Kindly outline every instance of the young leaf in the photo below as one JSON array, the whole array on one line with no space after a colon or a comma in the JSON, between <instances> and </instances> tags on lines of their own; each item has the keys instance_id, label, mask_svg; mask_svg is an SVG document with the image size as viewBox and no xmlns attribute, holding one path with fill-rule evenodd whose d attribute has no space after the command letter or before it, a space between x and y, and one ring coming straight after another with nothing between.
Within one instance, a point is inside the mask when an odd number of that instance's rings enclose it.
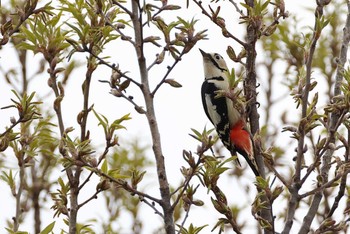
<instances>
[{"instance_id":1,"label":"young leaf","mask_svg":"<svg viewBox=\"0 0 350 234\"><path fill-rule=\"evenodd\" d=\"M55 221L49 224L49 225L44 228L45 229L41 231L40 234L50 234L48 233L52 232L53 229L55 224Z\"/></svg>"}]
</instances>

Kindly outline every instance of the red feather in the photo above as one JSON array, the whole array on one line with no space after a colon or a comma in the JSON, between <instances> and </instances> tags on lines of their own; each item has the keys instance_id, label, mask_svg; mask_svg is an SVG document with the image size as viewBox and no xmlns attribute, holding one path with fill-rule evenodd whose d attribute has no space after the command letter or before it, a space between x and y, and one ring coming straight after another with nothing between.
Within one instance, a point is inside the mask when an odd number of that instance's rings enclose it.
<instances>
[{"instance_id":1,"label":"red feather","mask_svg":"<svg viewBox=\"0 0 350 234\"><path fill-rule=\"evenodd\" d=\"M244 151L249 157L253 157L253 151L251 139L250 134L246 129L244 120L240 120L231 128L230 133L230 139L233 144L239 153L239 151Z\"/></svg>"}]
</instances>

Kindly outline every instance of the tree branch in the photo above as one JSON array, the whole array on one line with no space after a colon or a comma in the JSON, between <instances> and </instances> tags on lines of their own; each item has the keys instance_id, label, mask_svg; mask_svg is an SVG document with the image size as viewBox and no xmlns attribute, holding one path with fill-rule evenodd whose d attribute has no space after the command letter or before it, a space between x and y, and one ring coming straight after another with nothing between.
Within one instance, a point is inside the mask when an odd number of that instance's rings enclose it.
<instances>
[{"instance_id":1,"label":"tree branch","mask_svg":"<svg viewBox=\"0 0 350 234\"><path fill-rule=\"evenodd\" d=\"M171 206L171 202L170 190L168 182L167 177L165 166L165 162L162 150L161 139L155 113L153 98L149 85L148 74L146 62L144 55L143 29L142 16L142 12L138 0L131 0L132 10L132 15L131 19L132 21L135 34L135 39L136 45L135 49L137 54L142 86L141 87L145 101L146 109L146 115L149 125L151 133L153 144L153 150L155 158L156 163L159 187L162 200L161 201L161 205L163 210L165 230L167 234L175 234L175 228L173 214L173 210Z\"/></svg>"},{"instance_id":2,"label":"tree branch","mask_svg":"<svg viewBox=\"0 0 350 234\"><path fill-rule=\"evenodd\" d=\"M256 63L256 44L258 37L259 31L258 27L259 23L254 22L253 16L247 15L248 19L247 32L247 37L245 45L246 53L247 53L245 69L246 75L244 82L244 91L247 102L247 108L249 116L250 129L253 136L259 133L260 129L259 122L259 114L257 108L257 92L256 90L257 86ZM263 202L266 202L269 209L262 209L261 217L267 221L271 226L272 230L264 229L264 232L267 234L274 233L274 220L272 212L272 207L268 200L266 196L262 196ZM266 178L264 162L262 157L261 152L260 142L256 142L260 144L254 144L254 155L260 176L265 179ZM255 0L245 0L246 4L251 8L254 9L255 5Z\"/></svg>"},{"instance_id":3,"label":"tree branch","mask_svg":"<svg viewBox=\"0 0 350 234\"><path fill-rule=\"evenodd\" d=\"M300 178L301 176L302 162L304 157L304 153L305 135L306 135L305 128L307 112L307 109L309 105L308 100L311 84L312 64L317 42L320 36L322 29L317 28L317 21L322 17L323 13L323 9L324 5L319 5L315 12L315 22L314 31L312 39L310 48L307 54L306 63L306 70L305 85L303 89L302 96L302 107L301 120L299 124L298 131L299 138L298 139L297 153L294 178L292 186L293 188L293 193L291 193L291 197L288 209L286 224L283 230L282 234L289 233L292 226L295 213L298 203L294 201L298 200L298 192L301 186L301 182ZM316 193L314 197L313 206L312 204L310 208L308 214L304 218L304 224L301 229L310 227L310 225L314 214L316 213L318 206L314 205L321 201L322 195L321 193Z\"/></svg>"},{"instance_id":4,"label":"tree branch","mask_svg":"<svg viewBox=\"0 0 350 234\"><path fill-rule=\"evenodd\" d=\"M348 1L347 5L348 9L348 13L345 27L344 28L343 39L342 44L339 61L337 65L337 69L336 80L334 88L334 96L341 95L341 86L343 78L344 65L346 61L347 55L347 51L350 38L349 34L350 22L350 4ZM317 211L315 208L319 206L322 196L322 192L316 193L313 202L312 200L311 206L307 214L304 218L303 223L300 229L300 234L306 233L309 231L311 223ZM322 159L322 164L321 171L322 183L325 184L328 182L328 175L330 168L330 164L332 156L334 152L334 148L328 148L325 155ZM334 132L337 124L339 120L341 113L336 112L332 112L329 122L327 131L330 139L330 142L334 144L335 140ZM315 13L320 16L322 15L323 7L331 1L327 1L319 1L318 6Z\"/></svg>"},{"instance_id":5,"label":"tree branch","mask_svg":"<svg viewBox=\"0 0 350 234\"><path fill-rule=\"evenodd\" d=\"M210 19L217 25L222 29L222 32L225 37L231 38L241 45L245 48L246 48L247 44L248 43L246 43L235 36L228 31L226 27L224 21L223 23L219 16L218 18L217 16L219 15L212 16L202 5L202 1L193 0L200 8L202 11L202 13ZM218 11L221 9L219 8L216 10Z\"/></svg>"},{"instance_id":6,"label":"tree branch","mask_svg":"<svg viewBox=\"0 0 350 234\"><path fill-rule=\"evenodd\" d=\"M347 185L347 174L344 174L341 179L341 180L338 193L334 200L333 204L326 217L327 218L331 218L335 211L338 207L340 201L343 196L344 196L346 187ZM345 163L348 163L349 161L349 156L350 152L348 144L346 147L345 158ZM347 130L348 138L348 142L350 142L350 129Z\"/></svg>"}]
</instances>

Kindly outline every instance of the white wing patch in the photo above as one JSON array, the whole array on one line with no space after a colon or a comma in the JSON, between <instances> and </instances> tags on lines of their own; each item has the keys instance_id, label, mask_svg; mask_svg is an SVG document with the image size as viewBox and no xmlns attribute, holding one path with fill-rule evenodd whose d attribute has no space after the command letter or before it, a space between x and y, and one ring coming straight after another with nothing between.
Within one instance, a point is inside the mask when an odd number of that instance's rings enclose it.
<instances>
[{"instance_id":1,"label":"white wing patch","mask_svg":"<svg viewBox=\"0 0 350 234\"><path fill-rule=\"evenodd\" d=\"M237 121L241 119L241 114L237 111L238 110L234 108L232 100L231 100L228 98L226 98L226 100L228 111L228 116L230 124L230 127L234 126L237 122Z\"/></svg>"},{"instance_id":2,"label":"white wing patch","mask_svg":"<svg viewBox=\"0 0 350 234\"><path fill-rule=\"evenodd\" d=\"M221 117L217 111L216 112L216 107L211 101L211 96L207 94L205 96L205 101L207 106L207 110L211 120L212 121L214 126L218 126L216 125L221 121Z\"/></svg>"}]
</instances>

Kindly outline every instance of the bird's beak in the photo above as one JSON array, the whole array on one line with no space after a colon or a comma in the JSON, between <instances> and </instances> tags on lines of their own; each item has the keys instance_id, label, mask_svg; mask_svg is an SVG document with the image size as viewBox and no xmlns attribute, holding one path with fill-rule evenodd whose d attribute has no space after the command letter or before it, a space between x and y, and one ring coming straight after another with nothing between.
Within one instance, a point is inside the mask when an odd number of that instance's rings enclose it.
<instances>
[{"instance_id":1,"label":"bird's beak","mask_svg":"<svg viewBox=\"0 0 350 234\"><path fill-rule=\"evenodd\" d=\"M205 58L209 58L209 54L200 49L199 50L201 53L204 59Z\"/></svg>"}]
</instances>

